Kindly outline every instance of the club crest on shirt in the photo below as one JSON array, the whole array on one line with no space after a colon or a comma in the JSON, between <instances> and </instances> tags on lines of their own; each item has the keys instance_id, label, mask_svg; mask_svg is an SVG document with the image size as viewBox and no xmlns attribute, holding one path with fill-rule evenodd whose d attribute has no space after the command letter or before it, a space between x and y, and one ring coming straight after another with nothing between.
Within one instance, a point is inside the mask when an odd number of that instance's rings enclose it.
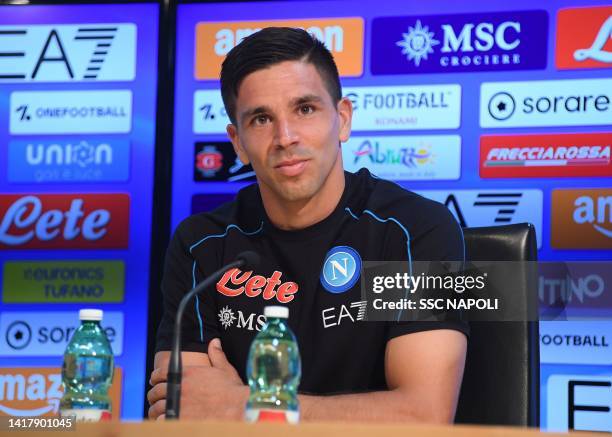
<instances>
[{"instance_id":1,"label":"club crest on shirt","mask_svg":"<svg viewBox=\"0 0 612 437\"><path fill-rule=\"evenodd\" d=\"M329 292L335 294L339 294L348 290L354 286L360 276L362 262L359 253L354 249L348 246L336 246L327 252L320 276L320 281L323 287Z\"/></svg>"}]
</instances>

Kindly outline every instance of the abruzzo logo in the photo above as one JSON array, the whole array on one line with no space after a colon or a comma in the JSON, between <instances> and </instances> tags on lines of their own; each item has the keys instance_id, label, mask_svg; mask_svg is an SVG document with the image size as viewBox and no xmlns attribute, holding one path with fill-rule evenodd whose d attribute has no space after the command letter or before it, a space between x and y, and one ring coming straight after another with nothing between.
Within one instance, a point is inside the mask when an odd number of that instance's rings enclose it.
<instances>
[{"instance_id":1,"label":"abruzzo logo","mask_svg":"<svg viewBox=\"0 0 612 437\"><path fill-rule=\"evenodd\" d=\"M445 72L488 71L540 69L546 68L548 16L546 12L537 10L496 13L394 17L381 17L373 20L371 68L373 74L399 74Z\"/></svg>"},{"instance_id":2,"label":"abruzzo logo","mask_svg":"<svg viewBox=\"0 0 612 437\"><path fill-rule=\"evenodd\" d=\"M32 182L109 181L124 181L128 179L129 169L130 144L128 140L91 141L85 140L75 141L70 139L62 140L50 140L29 141L13 141L9 143L8 176L9 182Z\"/></svg>"},{"instance_id":3,"label":"abruzzo logo","mask_svg":"<svg viewBox=\"0 0 612 437\"><path fill-rule=\"evenodd\" d=\"M320 276L320 281L323 287L331 293L336 294L342 293L352 288L360 277L362 261L358 252L349 246L336 246L327 253Z\"/></svg>"},{"instance_id":4,"label":"abruzzo logo","mask_svg":"<svg viewBox=\"0 0 612 437\"><path fill-rule=\"evenodd\" d=\"M131 81L135 79L137 26L131 23L89 23L85 24L55 25L0 25L0 82L66 82L89 81Z\"/></svg>"}]
</instances>

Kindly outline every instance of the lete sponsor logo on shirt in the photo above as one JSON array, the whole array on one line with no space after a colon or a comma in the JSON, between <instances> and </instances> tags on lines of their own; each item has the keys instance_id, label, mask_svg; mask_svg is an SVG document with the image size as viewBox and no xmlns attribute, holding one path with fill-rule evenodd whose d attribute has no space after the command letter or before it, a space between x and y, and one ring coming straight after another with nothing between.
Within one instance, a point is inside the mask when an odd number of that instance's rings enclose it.
<instances>
[{"instance_id":1,"label":"lete sponsor logo on shirt","mask_svg":"<svg viewBox=\"0 0 612 437\"><path fill-rule=\"evenodd\" d=\"M372 26L371 69L374 75L449 72L488 71L544 69L547 62L547 48L548 16L546 11L536 10L532 11L514 11L490 13L393 17L374 18Z\"/></svg>"},{"instance_id":2,"label":"lete sponsor logo on shirt","mask_svg":"<svg viewBox=\"0 0 612 437\"><path fill-rule=\"evenodd\" d=\"M83 249L124 248L128 247L129 231L129 212L130 200L128 194L0 194L0 249Z\"/></svg>"},{"instance_id":3,"label":"lete sponsor logo on shirt","mask_svg":"<svg viewBox=\"0 0 612 437\"><path fill-rule=\"evenodd\" d=\"M563 9L558 12L557 21L556 66L559 69L612 68L612 6L602 6L604 7L573 8Z\"/></svg>"},{"instance_id":4,"label":"lete sponsor logo on shirt","mask_svg":"<svg viewBox=\"0 0 612 437\"><path fill-rule=\"evenodd\" d=\"M612 133L580 133L578 134L546 134L524 135L489 135L481 136L480 143L480 176L484 178L558 177L579 177L612 176L612 163L610 159L612 144Z\"/></svg>"},{"instance_id":5,"label":"lete sponsor logo on shirt","mask_svg":"<svg viewBox=\"0 0 612 437\"><path fill-rule=\"evenodd\" d=\"M229 297L237 297L244 293L247 297L254 298L261 295L264 300L270 300L275 298L281 303L285 304L291 302L294 298L299 288L297 283L289 281L285 282L281 282L282 272L275 270L270 277L267 278L261 275L253 275L253 271L248 271L244 272L236 268L227 271L217 283L216 288L219 293Z\"/></svg>"}]
</instances>

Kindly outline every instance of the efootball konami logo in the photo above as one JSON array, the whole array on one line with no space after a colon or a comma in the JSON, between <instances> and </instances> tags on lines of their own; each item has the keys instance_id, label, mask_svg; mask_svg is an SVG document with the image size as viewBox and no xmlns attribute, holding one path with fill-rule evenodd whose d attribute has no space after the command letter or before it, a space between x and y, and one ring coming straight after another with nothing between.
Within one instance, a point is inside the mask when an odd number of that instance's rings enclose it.
<instances>
[{"instance_id":1,"label":"efootball konami logo","mask_svg":"<svg viewBox=\"0 0 612 437\"><path fill-rule=\"evenodd\" d=\"M419 66L422 59L427 60L429 54L433 53L433 47L439 44L440 42L434 38L434 32L430 32L428 26L423 26L420 20L417 20L414 27L409 26L407 32L402 34L403 39L395 43L402 48L402 54L406 55L408 61L413 60L416 66Z\"/></svg>"}]
</instances>

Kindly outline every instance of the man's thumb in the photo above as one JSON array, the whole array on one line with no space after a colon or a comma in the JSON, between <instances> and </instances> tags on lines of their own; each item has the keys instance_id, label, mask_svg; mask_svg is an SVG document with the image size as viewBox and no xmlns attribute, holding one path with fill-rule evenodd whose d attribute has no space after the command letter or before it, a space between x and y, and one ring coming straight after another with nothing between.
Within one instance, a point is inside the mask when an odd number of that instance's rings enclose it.
<instances>
[{"instance_id":1,"label":"man's thumb","mask_svg":"<svg viewBox=\"0 0 612 437\"><path fill-rule=\"evenodd\" d=\"M208 356L212 366L221 368L224 367L231 366L226 357L222 349L221 342L219 338L215 338L210 341L208 348Z\"/></svg>"}]
</instances>

